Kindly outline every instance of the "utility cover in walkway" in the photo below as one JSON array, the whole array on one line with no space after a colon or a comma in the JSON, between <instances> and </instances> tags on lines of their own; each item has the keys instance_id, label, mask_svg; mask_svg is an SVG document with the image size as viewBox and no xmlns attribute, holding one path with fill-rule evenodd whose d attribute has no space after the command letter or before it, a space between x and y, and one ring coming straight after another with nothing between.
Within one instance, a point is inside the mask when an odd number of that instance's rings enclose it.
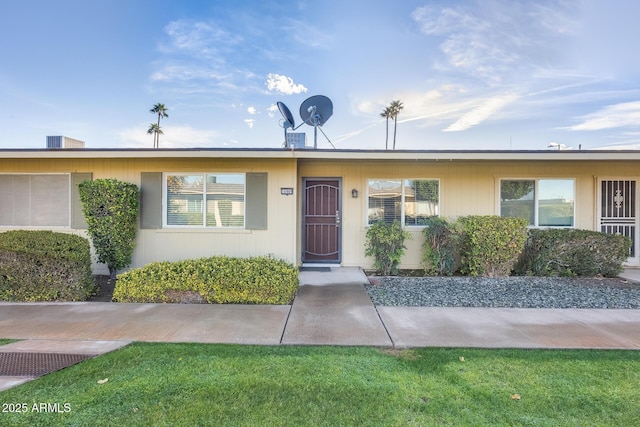
<instances>
[{"instance_id":1,"label":"utility cover in walkway","mask_svg":"<svg viewBox=\"0 0 640 427\"><path fill-rule=\"evenodd\" d=\"M95 356L96 355L78 354L40 353L8 352L0 352L0 376L22 376L37 377L78 363L84 360Z\"/></svg>"}]
</instances>

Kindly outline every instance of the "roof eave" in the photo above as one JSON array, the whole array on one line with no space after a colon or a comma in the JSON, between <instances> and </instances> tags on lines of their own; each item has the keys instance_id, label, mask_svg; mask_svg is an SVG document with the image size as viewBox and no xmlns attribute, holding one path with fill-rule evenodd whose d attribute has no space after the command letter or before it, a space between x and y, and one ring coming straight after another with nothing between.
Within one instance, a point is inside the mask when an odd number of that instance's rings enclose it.
<instances>
[{"instance_id":1,"label":"roof eave","mask_svg":"<svg viewBox=\"0 0 640 427\"><path fill-rule=\"evenodd\" d=\"M299 150L283 149L228 149L191 148L187 149L0 149L0 158L23 159L66 159L107 158L130 159L163 158L241 158L288 159L345 160L381 160L468 161L607 161L640 160L640 150L503 150L364 150L315 150L303 149Z\"/></svg>"}]
</instances>

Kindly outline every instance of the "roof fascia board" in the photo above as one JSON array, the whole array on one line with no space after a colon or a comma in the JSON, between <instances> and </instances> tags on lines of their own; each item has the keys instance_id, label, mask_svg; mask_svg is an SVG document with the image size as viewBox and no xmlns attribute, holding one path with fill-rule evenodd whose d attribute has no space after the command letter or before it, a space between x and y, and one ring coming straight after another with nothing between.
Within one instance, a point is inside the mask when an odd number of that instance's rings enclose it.
<instances>
[{"instance_id":1,"label":"roof fascia board","mask_svg":"<svg viewBox=\"0 0 640 427\"><path fill-rule=\"evenodd\" d=\"M306 150L270 149L115 149L15 149L0 149L0 158L27 159L76 159L115 158L119 159L148 158L243 158L333 160L357 160L404 161L411 160L440 161L607 161L640 160L640 150L568 150L564 151L542 150L517 151L481 150L476 151L468 150L397 151L377 150Z\"/></svg>"}]
</instances>

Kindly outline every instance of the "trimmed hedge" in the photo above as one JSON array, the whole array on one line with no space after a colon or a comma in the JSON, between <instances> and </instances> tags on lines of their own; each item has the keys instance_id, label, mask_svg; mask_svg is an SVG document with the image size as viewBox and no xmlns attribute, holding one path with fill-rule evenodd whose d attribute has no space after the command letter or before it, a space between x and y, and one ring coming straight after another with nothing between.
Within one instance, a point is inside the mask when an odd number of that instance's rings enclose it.
<instances>
[{"instance_id":1,"label":"trimmed hedge","mask_svg":"<svg viewBox=\"0 0 640 427\"><path fill-rule=\"evenodd\" d=\"M76 235L46 231L15 230L0 233L0 300L11 301L84 301L96 291L91 269L90 245L88 240Z\"/></svg>"},{"instance_id":2,"label":"trimmed hedge","mask_svg":"<svg viewBox=\"0 0 640 427\"><path fill-rule=\"evenodd\" d=\"M156 262L118 275L112 299L122 302L168 303L195 302L241 304L291 304L298 288L298 267L284 261L266 257L242 258L220 257L198 259L173 262Z\"/></svg>"},{"instance_id":3,"label":"trimmed hedge","mask_svg":"<svg viewBox=\"0 0 640 427\"><path fill-rule=\"evenodd\" d=\"M467 216L459 218L459 222L462 226L463 233L462 252L462 272L471 276L508 276L514 267L522 252L527 238L527 220L523 218L518 218L494 216Z\"/></svg>"},{"instance_id":4,"label":"trimmed hedge","mask_svg":"<svg viewBox=\"0 0 640 427\"><path fill-rule=\"evenodd\" d=\"M113 179L98 179L93 181L87 180L80 183L78 187L83 211L88 227L88 232L91 237L99 262L107 264L112 279L116 278L117 271L130 265L134 248L138 221L140 192L138 187L134 184Z\"/></svg>"},{"instance_id":5,"label":"trimmed hedge","mask_svg":"<svg viewBox=\"0 0 640 427\"><path fill-rule=\"evenodd\" d=\"M540 276L593 276L616 277L623 269L623 264L628 258L632 240L624 236L607 234L594 231L571 229L532 229L529 233L524 252L517 270L518 274L526 274Z\"/></svg>"}]
</instances>

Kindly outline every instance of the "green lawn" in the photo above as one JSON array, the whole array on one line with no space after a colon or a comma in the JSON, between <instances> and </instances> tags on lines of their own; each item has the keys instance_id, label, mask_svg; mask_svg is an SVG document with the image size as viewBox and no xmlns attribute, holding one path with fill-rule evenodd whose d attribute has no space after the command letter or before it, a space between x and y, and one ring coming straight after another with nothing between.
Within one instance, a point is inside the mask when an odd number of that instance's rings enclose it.
<instances>
[{"instance_id":1,"label":"green lawn","mask_svg":"<svg viewBox=\"0 0 640 427\"><path fill-rule=\"evenodd\" d=\"M106 425L129 426L147 425L284 426L322 425L327 426L364 426L447 425L470 426L504 425L549 426L640 426L640 351L577 351L434 349L399 350L346 347L239 346L229 345L135 343L121 350L93 359L1 393L2 404L26 403L27 413L0 413L0 425ZM58 408L66 413L34 412L33 403L49 403L50 409Z\"/></svg>"}]
</instances>

